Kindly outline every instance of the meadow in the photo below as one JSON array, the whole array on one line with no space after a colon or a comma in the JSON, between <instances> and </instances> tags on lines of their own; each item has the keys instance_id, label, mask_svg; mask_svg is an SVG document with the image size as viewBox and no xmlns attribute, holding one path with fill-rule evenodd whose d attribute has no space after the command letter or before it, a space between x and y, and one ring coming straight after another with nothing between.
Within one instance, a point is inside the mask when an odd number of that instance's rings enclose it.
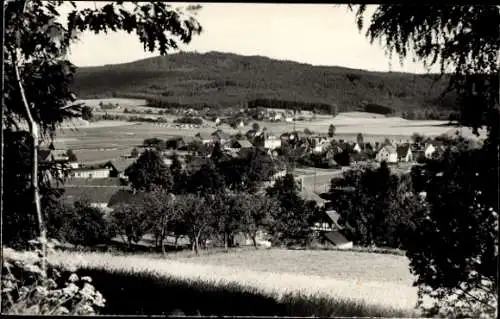
<instances>
[{"instance_id":1,"label":"meadow","mask_svg":"<svg viewBox=\"0 0 500 319\"><path fill-rule=\"evenodd\" d=\"M108 301L104 314L168 314L180 309L184 314L223 315L337 316L365 316L404 317L415 316L416 289L411 286L412 279L408 269L408 260L402 256L387 255L355 252L287 250L272 249L237 251L188 257L184 254L168 254L166 258L159 255L116 255L109 253L56 252L50 255L49 262L53 265L63 265L76 268L80 274L92 276L95 285Z\"/></svg>"}]
</instances>

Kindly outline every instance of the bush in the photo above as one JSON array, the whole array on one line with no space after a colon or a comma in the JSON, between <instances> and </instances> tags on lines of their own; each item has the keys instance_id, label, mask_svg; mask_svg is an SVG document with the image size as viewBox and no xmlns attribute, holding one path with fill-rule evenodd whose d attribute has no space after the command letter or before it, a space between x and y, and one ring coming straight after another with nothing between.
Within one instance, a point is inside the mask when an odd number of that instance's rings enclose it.
<instances>
[{"instance_id":1,"label":"bush","mask_svg":"<svg viewBox=\"0 0 500 319\"><path fill-rule=\"evenodd\" d=\"M99 291L95 290L90 277L79 277L69 269L50 267L48 279L44 274L41 267L42 260L40 249L20 253L6 247L3 252L2 283L2 313L10 315L91 315L96 314L96 310L105 306L105 300ZM61 272L68 273L68 279L64 282ZM48 247L53 247L58 242L50 242Z\"/></svg>"}]
</instances>

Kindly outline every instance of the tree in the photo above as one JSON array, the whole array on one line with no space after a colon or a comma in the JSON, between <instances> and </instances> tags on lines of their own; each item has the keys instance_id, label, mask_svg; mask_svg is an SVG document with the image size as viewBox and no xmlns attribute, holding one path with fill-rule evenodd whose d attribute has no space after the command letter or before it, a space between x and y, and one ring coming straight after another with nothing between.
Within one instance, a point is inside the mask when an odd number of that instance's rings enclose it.
<instances>
[{"instance_id":1,"label":"tree","mask_svg":"<svg viewBox=\"0 0 500 319\"><path fill-rule=\"evenodd\" d=\"M74 153L72 149L68 149L66 152L66 156L68 156L68 161L71 162L77 162L78 160L75 153Z\"/></svg>"},{"instance_id":2,"label":"tree","mask_svg":"<svg viewBox=\"0 0 500 319\"><path fill-rule=\"evenodd\" d=\"M165 254L165 240L170 231L175 229L174 225L179 221L179 215L175 208L175 202L176 198L173 194L159 188L151 191L152 192L145 193L142 199L142 208L146 214L145 219L150 221L150 229L154 232L156 247L161 247L162 253Z\"/></svg>"},{"instance_id":3,"label":"tree","mask_svg":"<svg viewBox=\"0 0 500 319\"><path fill-rule=\"evenodd\" d=\"M116 206L111 213L111 223L113 226L116 234L120 235L123 241L127 243L130 249L133 243L138 243L143 237L149 229L151 220L142 207L141 206L134 204L123 203Z\"/></svg>"},{"instance_id":4,"label":"tree","mask_svg":"<svg viewBox=\"0 0 500 319\"><path fill-rule=\"evenodd\" d=\"M364 148L364 138L362 134L363 133L358 133L357 137L356 141L357 140L358 145L362 148Z\"/></svg>"},{"instance_id":5,"label":"tree","mask_svg":"<svg viewBox=\"0 0 500 319\"><path fill-rule=\"evenodd\" d=\"M417 133L413 133L411 138L414 143L419 144L423 143L425 139L425 136L421 134Z\"/></svg>"},{"instance_id":6,"label":"tree","mask_svg":"<svg viewBox=\"0 0 500 319\"><path fill-rule=\"evenodd\" d=\"M256 131L257 133L260 129L260 125L256 122L255 121L252 125L252 130Z\"/></svg>"},{"instance_id":7,"label":"tree","mask_svg":"<svg viewBox=\"0 0 500 319\"><path fill-rule=\"evenodd\" d=\"M194 250L197 255L199 252L200 242L200 238L205 238L210 232L210 226L212 223L212 217L209 210L207 213L207 203L205 198L194 194L184 194L176 197L174 208L176 212L180 217L180 219L185 227L188 237L191 239L193 252Z\"/></svg>"},{"instance_id":8,"label":"tree","mask_svg":"<svg viewBox=\"0 0 500 319\"><path fill-rule=\"evenodd\" d=\"M238 231L240 227L241 211L240 207L239 194L229 193L219 193L211 196L207 197L207 202L209 214L211 214L212 228L214 232L222 235L222 240L225 248L232 247L233 243L234 234Z\"/></svg>"},{"instance_id":9,"label":"tree","mask_svg":"<svg viewBox=\"0 0 500 319\"><path fill-rule=\"evenodd\" d=\"M328 131L328 136L331 138L333 138L335 135L336 128L335 127L333 124L330 124Z\"/></svg>"},{"instance_id":10,"label":"tree","mask_svg":"<svg viewBox=\"0 0 500 319\"><path fill-rule=\"evenodd\" d=\"M5 14L4 60L5 72L4 77L5 81L2 126L6 134L2 141L6 145L22 141L30 150L28 155L23 159L30 159L31 173L19 169L19 162L10 167L2 165L2 175L4 185L12 185L4 173L10 171L18 180L21 173L30 178L30 187L19 184L20 188L10 188L5 190L3 198L16 198L25 197L21 202L31 203L31 207L21 207L17 203L3 202L1 207L4 221L18 219L19 215L28 214L37 217L27 219L38 224L42 242L46 244L46 232L42 212L38 165L38 144L41 137L53 138L56 128L64 119L82 116L82 105L72 104L77 99L70 86L72 77L76 69L65 57L71 45L83 31L90 30L99 33L111 30L136 31L140 42L144 44L144 48L150 51L159 50L161 54L166 54L167 50L173 47L177 47L179 42L189 43L193 35L201 33L201 27L194 18L182 15L175 9L164 3L133 3L132 8L123 6L123 2L107 4L101 8L78 10L73 2L69 2L73 9L69 13L67 21L64 25L58 21L60 7L68 3L60 1L4 1L3 6ZM13 140L8 138L20 138L18 134L10 135L6 132L23 132L23 124L28 124L30 140ZM41 265L45 273L45 257ZM44 256L46 247L43 243L42 248ZM25 228L31 228L26 224L22 224Z\"/></svg>"},{"instance_id":11,"label":"tree","mask_svg":"<svg viewBox=\"0 0 500 319\"><path fill-rule=\"evenodd\" d=\"M93 111L91 107L87 106L83 106L82 111L82 119L87 121L91 121L93 118Z\"/></svg>"},{"instance_id":12,"label":"tree","mask_svg":"<svg viewBox=\"0 0 500 319\"><path fill-rule=\"evenodd\" d=\"M158 152L154 150L145 150L133 164L126 168L125 174L134 189L142 191L150 191L158 187L162 188L166 190L171 190L173 185L172 177L168 166L166 165Z\"/></svg>"},{"instance_id":13,"label":"tree","mask_svg":"<svg viewBox=\"0 0 500 319\"><path fill-rule=\"evenodd\" d=\"M86 246L95 246L101 244L107 244L112 238L114 234L112 226L108 223L104 217L104 213L98 208L91 206L89 202L85 197L74 203L74 212L69 222L68 231L66 232L64 237L66 241L72 244Z\"/></svg>"},{"instance_id":14,"label":"tree","mask_svg":"<svg viewBox=\"0 0 500 319\"><path fill-rule=\"evenodd\" d=\"M366 33L370 40L382 39L388 52L397 54L402 59L412 54L426 65L439 64L442 77L447 68L452 70L447 91L455 91L459 98L460 110L459 123L472 127L475 132L484 124L488 129L488 138L482 150L473 156L462 150L456 162L449 160L450 154L443 156L441 164L426 164L429 178L423 184L431 187L432 193L427 192L430 212L424 216L414 233L420 233L422 241L409 246L408 256L412 263L412 271L418 276L417 285L431 290L430 294L436 296L440 305L454 303L444 301L458 290L466 292L460 294L470 304L482 299L472 294L478 291L488 292L485 299L496 300L497 276L491 277L491 260L497 260L498 254L493 238L498 237L496 228L498 215L498 194L482 196L492 191L475 182L480 180L487 185L493 180L498 184L498 164L500 111L498 107L499 99L498 54L500 46L498 28L490 29L487 25L498 25L500 21L500 11L498 6L424 5L381 5L375 10ZM356 15L359 29L363 28L363 14L367 5L360 5ZM488 316L494 316L494 308L482 301ZM478 316L470 309L462 309L465 316ZM485 287L479 278L487 278L492 284ZM429 244L429 239L440 243L434 246ZM489 174L491 178L487 181L482 179ZM482 227L481 235L475 232ZM445 214L443 209L454 214ZM472 157L476 160L464 160ZM479 258L481 266L476 263Z\"/></svg>"},{"instance_id":15,"label":"tree","mask_svg":"<svg viewBox=\"0 0 500 319\"><path fill-rule=\"evenodd\" d=\"M268 228L270 223L270 216L277 216L280 209L279 204L276 200L263 194L257 194L241 193L237 199L239 204L238 208L240 209L241 219L241 223L240 227L243 232L249 236L252 240L254 247L257 248L257 243L256 239L258 231Z\"/></svg>"},{"instance_id":16,"label":"tree","mask_svg":"<svg viewBox=\"0 0 500 319\"><path fill-rule=\"evenodd\" d=\"M283 243L288 246L297 244L301 245L305 245L309 242L311 233L310 229L313 213L308 209L304 200L300 197L298 192L299 188L292 174L286 174L283 178L278 178L273 186L267 189L267 194L279 202L280 209L272 212L270 219L270 231L275 241L279 243Z\"/></svg>"},{"instance_id":17,"label":"tree","mask_svg":"<svg viewBox=\"0 0 500 319\"><path fill-rule=\"evenodd\" d=\"M207 194L213 194L222 192L226 187L225 183L224 178L220 171L210 159L209 162L200 166L202 167L190 176L188 188L191 193Z\"/></svg>"},{"instance_id":18,"label":"tree","mask_svg":"<svg viewBox=\"0 0 500 319\"><path fill-rule=\"evenodd\" d=\"M133 158L137 158L139 156L139 152L137 148L133 148L131 151L130 157L131 156Z\"/></svg>"}]
</instances>

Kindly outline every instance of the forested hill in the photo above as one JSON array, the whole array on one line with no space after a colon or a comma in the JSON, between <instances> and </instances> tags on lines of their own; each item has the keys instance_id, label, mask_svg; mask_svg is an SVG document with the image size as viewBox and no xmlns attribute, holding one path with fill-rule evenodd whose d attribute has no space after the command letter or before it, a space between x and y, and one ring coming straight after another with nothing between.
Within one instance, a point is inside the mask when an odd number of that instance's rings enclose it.
<instances>
[{"instance_id":1,"label":"forested hill","mask_svg":"<svg viewBox=\"0 0 500 319\"><path fill-rule=\"evenodd\" d=\"M375 72L337 67L316 66L288 61L283 61L257 56L243 56L225 53L210 52L205 54L193 53L179 53L161 57L156 57L123 64L79 68L75 77L75 88L80 98L105 97L117 96L124 97L156 97L165 101L183 104L206 104L214 106L244 106L250 99L260 98L333 104L341 111L353 110L367 103L388 106L398 111L415 111L429 108L443 110L451 108L455 102L455 96L447 96L443 99L439 99L439 95L445 88L447 79L442 79L435 83L435 75L424 75Z\"/></svg>"}]
</instances>

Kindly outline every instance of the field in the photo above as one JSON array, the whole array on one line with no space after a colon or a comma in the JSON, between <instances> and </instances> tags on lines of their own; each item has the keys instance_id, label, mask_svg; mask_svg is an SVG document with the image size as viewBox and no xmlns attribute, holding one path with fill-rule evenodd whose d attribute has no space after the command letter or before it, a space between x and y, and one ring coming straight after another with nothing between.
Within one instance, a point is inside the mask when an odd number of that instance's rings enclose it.
<instances>
[{"instance_id":1,"label":"field","mask_svg":"<svg viewBox=\"0 0 500 319\"><path fill-rule=\"evenodd\" d=\"M206 307L222 307L212 303L223 303L222 311L240 311L221 298L241 298L240 303L256 303L263 307L265 302L288 306L288 311L282 312L269 306L267 310L247 308L236 314L287 315L328 315L359 316L363 315L388 316L412 316L416 300L416 290L411 286L412 278L408 270L408 260L401 256L351 252L329 251L299 251L272 249L267 250L232 252L188 257L184 254L171 254L164 258L157 255L134 255L122 256L105 253L77 253L59 252L50 256L50 263L76 267L84 274L92 274L96 285L124 299L118 300L113 297L111 308L120 310L122 314L153 313L145 308L132 310L130 302L135 303L137 307L146 307L146 296L150 296L149 285L166 285L163 289L174 296L174 300L166 299L167 307L182 308L174 302L193 302L202 314L214 314L214 310L202 309ZM125 294L142 295L142 300L133 300ZM159 313L161 306L149 304ZM133 291L132 285L136 285L141 291ZM213 300L208 305L201 298ZM107 282L99 284L100 280L105 278ZM172 285L178 288L177 292L173 291ZM122 277L122 282L114 281Z\"/></svg>"}]
</instances>

